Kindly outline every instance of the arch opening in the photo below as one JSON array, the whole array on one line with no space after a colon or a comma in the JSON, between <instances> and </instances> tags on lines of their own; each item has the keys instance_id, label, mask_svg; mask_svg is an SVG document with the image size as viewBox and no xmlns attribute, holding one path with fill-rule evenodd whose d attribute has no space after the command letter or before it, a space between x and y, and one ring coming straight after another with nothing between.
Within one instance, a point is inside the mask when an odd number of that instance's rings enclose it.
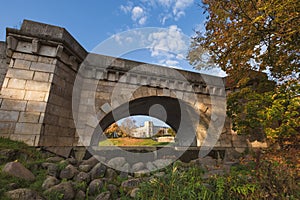
<instances>
[{"instance_id":1,"label":"arch opening","mask_svg":"<svg viewBox=\"0 0 300 200\"><path fill-rule=\"evenodd\" d=\"M197 146L197 127L200 122L199 117L199 113L191 106L187 103L181 100L175 98L162 96L149 96L136 99L122 105L114 109L108 113L100 120L98 128L95 129L91 142L92 146L97 146L99 142L108 138L103 134L106 129L112 124L117 122L122 119L129 117L142 115L151 117L160 120L166 124L171 128L177 133L175 139L175 146Z\"/></svg>"},{"instance_id":2,"label":"arch opening","mask_svg":"<svg viewBox=\"0 0 300 200\"><path fill-rule=\"evenodd\" d=\"M113 123L107 128L103 132L103 133L107 139L99 142L99 146L113 146L111 145L118 146L126 147L137 146L151 146L160 147L168 145L169 146L174 146L175 142L176 133L169 125L162 121L156 118L145 115L136 115L134 116L127 117Z\"/></svg>"}]
</instances>

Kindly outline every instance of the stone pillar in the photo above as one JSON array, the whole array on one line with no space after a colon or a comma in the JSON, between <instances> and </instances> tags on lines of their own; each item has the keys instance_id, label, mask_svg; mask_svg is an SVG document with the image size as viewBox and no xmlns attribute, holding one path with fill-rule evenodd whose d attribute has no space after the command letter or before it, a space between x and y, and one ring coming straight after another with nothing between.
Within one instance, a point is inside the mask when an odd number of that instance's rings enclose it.
<instances>
[{"instance_id":1,"label":"stone pillar","mask_svg":"<svg viewBox=\"0 0 300 200\"><path fill-rule=\"evenodd\" d=\"M19 140L33 146L60 147L72 146L77 143L74 124L72 114L72 95L73 85L79 65L85 57L87 53L80 45L65 29L58 27L40 23L24 20L20 30L12 29L7 29L7 45L6 54L9 65L1 90L0 121L0 137L7 137L15 140Z\"/></svg>"}]
</instances>

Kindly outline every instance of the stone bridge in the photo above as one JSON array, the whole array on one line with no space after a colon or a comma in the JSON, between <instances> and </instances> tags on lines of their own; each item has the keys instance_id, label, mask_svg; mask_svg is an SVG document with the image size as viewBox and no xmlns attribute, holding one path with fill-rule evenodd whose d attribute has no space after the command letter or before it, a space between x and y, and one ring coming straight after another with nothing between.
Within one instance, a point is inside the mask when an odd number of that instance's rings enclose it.
<instances>
[{"instance_id":1,"label":"stone bridge","mask_svg":"<svg viewBox=\"0 0 300 200\"><path fill-rule=\"evenodd\" d=\"M0 84L1 88L0 105L0 136L22 141L33 146L40 146L65 155L75 146L96 146L102 137L102 132L112 123L127 116L140 115L148 115L163 120L177 132L178 146L190 146L222 148L231 148L240 152L247 148L247 143L244 137L236 135L231 128L230 120L225 116L226 110L226 98L225 79L207 75L128 60L89 53L63 28L55 26L24 20L20 30L7 28L6 33L6 41L0 43Z\"/></svg>"}]
</instances>

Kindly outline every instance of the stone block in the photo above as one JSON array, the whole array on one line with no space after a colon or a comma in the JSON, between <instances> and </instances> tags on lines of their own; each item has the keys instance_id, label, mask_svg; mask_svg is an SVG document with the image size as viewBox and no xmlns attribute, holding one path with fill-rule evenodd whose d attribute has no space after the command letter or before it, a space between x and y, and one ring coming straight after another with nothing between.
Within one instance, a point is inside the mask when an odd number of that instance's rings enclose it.
<instances>
[{"instance_id":1,"label":"stone block","mask_svg":"<svg viewBox=\"0 0 300 200\"><path fill-rule=\"evenodd\" d=\"M45 112L46 108L46 104L47 103L43 102L29 101L27 104L26 111L35 112Z\"/></svg>"},{"instance_id":2,"label":"stone block","mask_svg":"<svg viewBox=\"0 0 300 200\"><path fill-rule=\"evenodd\" d=\"M26 91L24 99L27 100L40 101L44 101L44 100L46 94L46 92L34 91Z\"/></svg>"},{"instance_id":3,"label":"stone block","mask_svg":"<svg viewBox=\"0 0 300 200\"><path fill-rule=\"evenodd\" d=\"M45 72L36 72L35 71L33 80L38 81L48 82L50 74Z\"/></svg>"},{"instance_id":4,"label":"stone block","mask_svg":"<svg viewBox=\"0 0 300 200\"><path fill-rule=\"evenodd\" d=\"M32 123L17 123L15 129L15 134L28 134L32 135L33 133L33 135L38 134L36 135L40 134L41 130L42 124Z\"/></svg>"},{"instance_id":5,"label":"stone block","mask_svg":"<svg viewBox=\"0 0 300 200\"><path fill-rule=\"evenodd\" d=\"M0 98L17 99L21 100L24 99L25 94L25 90L14 89L6 88L2 88L2 89L1 93Z\"/></svg>"},{"instance_id":6,"label":"stone block","mask_svg":"<svg viewBox=\"0 0 300 200\"><path fill-rule=\"evenodd\" d=\"M40 137L38 133L38 135L34 134L12 134L11 136L10 134L10 139L13 140L17 141L21 141L25 143L30 146L37 146L39 143L39 139Z\"/></svg>"},{"instance_id":7,"label":"stone block","mask_svg":"<svg viewBox=\"0 0 300 200\"><path fill-rule=\"evenodd\" d=\"M31 64L31 61L16 59L18 60L15 60L13 67L13 68L24 69L29 69Z\"/></svg>"},{"instance_id":8,"label":"stone block","mask_svg":"<svg viewBox=\"0 0 300 200\"><path fill-rule=\"evenodd\" d=\"M2 85L3 88L6 88L10 79L8 78L4 78ZM2 78L2 76L0 77ZM3 77L5 77L4 75ZM1 80L2 80L3 79L1 79Z\"/></svg>"},{"instance_id":9,"label":"stone block","mask_svg":"<svg viewBox=\"0 0 300 200\"><path fill-rule=\"evenodd\" d=\"M7 73L6 77L10 78L23 79L27 80L31 80L33 77L34 72L32 71L31 71L20 69L9 68L7 72Z\"/></svg>"},{"instance_id":10,"label":"stone block","mask_svg":"<svg viewBox=\"0 0 300 200\"><path fill-rule=\"evenodd\" d=\"M44 123L48 125L57 125L59 120L59 116L51 114L47 112L44 118Z\"/></svg>"},{"instance_id":11,"label":"stone block","mask_svg":"<svg viewBox=\"0 0 300 200\"><path fill-rule=\"evenodd\" d=\"M6 137L8 138L10 134L13 134L15 127L16 122L15 124L15 122L0 122L0 136L2 137ZM1 118L1 113L0 112L0 116ZM3 120L0 119L0 120L1 121Z\"/></svg>"},{"instance_id":12,"label":"stone block","mask_svg":"<svg viewBox=\"0 0 300 200\"><path fill-rule=\"evenodd\" d=\"M41 91L43 91L48 92L50 89L51 84L47 82L33 81L27 81L25 87L26 90Z\"/></svg>"},{"instance_id":13,"label":"stone block","mask_svg":"<svg viewBox=\"0 0 300 200\"><path fill-rule=\"evenodd\" d=\"M56 105L60 105L59 106L63 105L63 104L65 100L61 97L53 93L52 92L49 96L49 103Z\"/></svg>"},{"instance_id":14,"label":"stone block","mask_svg":"<svg viewBox=\"0 0 300 200\"><path fill-rule=\"evenodd\" d=\"M30 69L36 71L45 72L49 72L54 73L55 69L56 66L52 64L48 64L44 63L33 62L31 65Z\"/></svg>"},{"instance_id":15,"label":"stone block","mask_svg":"<svg viewBox=\"0 0 300 200\"><path fill-rule=\"evenodd\" d=\"M38 58L38 62L41 63L52 64L56 64L56 60L57 59L48 57L40 56Z\"/></svg>"},{"instance_id":16,"label":"stone block","mask_svg":"<svg viewBox=\"0 0 300 200\"><path fill-rule=\"evenodd\" d=\"M38 56L30 54L26 54L17 52L14 52L12 56L12 58L25 60L30 61L36 62L38 60Z\"/></svg>"},{"instance_id":17,"label":"stone block","mask_svg":"<svg viewBox=\"0 0 300 200\"><path fill-rule=\"evenodd\" d=\"M15 79L13 78L9 80L7 87L9 88L20 89L24 89L25 87L26 80L19 79Z\"/></svg>"},{"instance_id":18,"label":"stone block","mask_svg":"<svg viewBox=\"0 0 300 200\"><path fill-rule=\"evenodd\" d=\"M53 84L57 85L61 87L65 87L65 80L59 76L55 74L54 74L53 78L53 82L52 80Z\"/></svg>"},{"instance_id":19,"label":"stone block","mask_svg":"<svg viewBox=\"0 0 300 200\"><path fill-rule=\"evenodd\" d=\"M15 111L8 111L0 110L0 121L10 121L15 122L17 121L19 116L19 112Z\"/></svg>"},{"instance_id":20,"label":"stone block","mask_svg":"<svg viewBox=\"0 0 300 200\"><path fill-rule=\"evenodd\" d=\"M33 123L37 123L39 122L40 114L39 112L22 112L20 113L19 122Z\"/></svg>"},{"instance_id":21,"label":"stone block","mask_svg":"<svg viewBox=\"0 0 300 200\"><path fill-rule=\"evenodd\" d=\"M27 101L17 100L4 99L1 106L1 109L6 110L21 111L25 111Z\"/></svg>"}]
</instances>

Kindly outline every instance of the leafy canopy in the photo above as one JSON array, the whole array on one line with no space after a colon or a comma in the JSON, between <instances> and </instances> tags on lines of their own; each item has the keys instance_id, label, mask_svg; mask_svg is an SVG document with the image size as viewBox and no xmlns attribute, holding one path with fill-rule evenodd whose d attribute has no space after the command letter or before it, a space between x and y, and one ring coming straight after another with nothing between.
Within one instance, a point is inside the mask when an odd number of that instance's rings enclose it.
<instances>
[{"instance_id":1,"label":"leafy canopy","mask_svg":"<svg viewBox=\"0 0 300 200\"><path fill-rule=\"evenodd\" d=\"M208 0L203 2L203 6L207 15L206 28L205 32L198 31L193 39L188 57L189 60L197 69L215 67L219 67L225 71L228 76L227 81L234 90L229 96L227 103L228 115L233 119L233 128L239 133L244 133L252 135L260 135L264 134L273 139L282 139L286 137L290 138L299 135L300 127L300 92L299 88L300 60L300 36L300 0L287 0L283 1L277 0ZM265 72L268 74L263 76L261 72Z\"/></svg>"}]
</instances>

